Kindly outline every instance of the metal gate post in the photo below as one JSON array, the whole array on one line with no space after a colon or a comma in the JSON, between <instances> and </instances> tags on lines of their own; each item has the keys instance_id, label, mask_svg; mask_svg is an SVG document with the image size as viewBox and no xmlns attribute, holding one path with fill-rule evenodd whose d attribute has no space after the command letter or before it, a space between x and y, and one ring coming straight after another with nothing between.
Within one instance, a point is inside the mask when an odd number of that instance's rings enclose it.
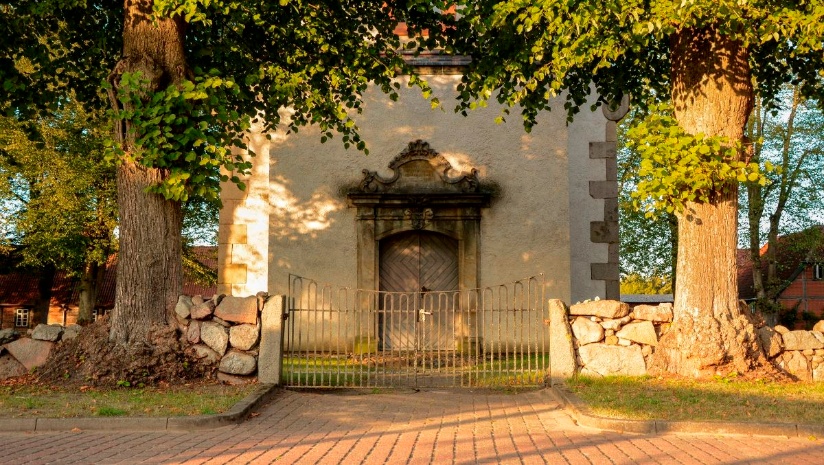
<instances>
[{"instance_id":1,"label":"metal gate post","mask_svg":"<svg viewBox=\"0 0 824 465\"><path fill-rule=\"evenodd\" d=\"M261 336L258 360L258 379L260 383L265 384L281 385L283 362L283 341L282 330L286 305L286 297L282 295L269 296L261 313Z\"/></svg>"}]
</instances>

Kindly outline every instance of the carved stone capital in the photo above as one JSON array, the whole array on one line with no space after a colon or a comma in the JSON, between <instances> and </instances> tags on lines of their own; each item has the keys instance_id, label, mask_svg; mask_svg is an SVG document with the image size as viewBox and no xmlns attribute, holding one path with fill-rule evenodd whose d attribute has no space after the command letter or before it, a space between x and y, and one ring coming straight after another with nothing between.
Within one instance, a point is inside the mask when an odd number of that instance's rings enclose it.
<instances>
[{"instance_id":1,"label":"carved stone capital","mask_svg":"<svg viewBox=\"0 0 824 465\"><path fill-rule=\"evenodd\" d=\"M404 211L405 219L410 220L412 225L412 228L416 230L423 229L430 220L434 217L434 211L430 208L409 208Z\"/></svg>"}]
</instances>

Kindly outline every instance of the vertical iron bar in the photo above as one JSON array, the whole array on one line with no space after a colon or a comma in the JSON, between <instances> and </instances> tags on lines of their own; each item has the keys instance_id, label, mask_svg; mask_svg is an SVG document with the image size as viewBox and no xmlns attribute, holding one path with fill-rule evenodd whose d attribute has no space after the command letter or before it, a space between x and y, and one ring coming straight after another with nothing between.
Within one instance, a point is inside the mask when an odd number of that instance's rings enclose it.
<instances>
[{"instance_id":1,"label":"vertical iron bar","mask_svg":"<svg viewBox=\"0 0 824 465\"><path fill-rule=\"evenodd\" d=\"M525 330L524 323L525 287L521 285L516 284L512 286L518 288L517 292L515 293L518 331L517 342L514 349L516 352L516 359L514 380L516 384L524 383L524 375L526 368L526 362L523 339Z\"/></svg>"},{"instance_id":2,"label":"vertical iron bar","mask_svg":"<svg viewBox=\"0 0 824 465\"><path fill-rule=\"evenodd\" d=\"M326 379L327 375L326 371L327 363L325 355L325 334L327 302L327 292L328 286L324 285L321 289L321 300L319 316L320 316L320 337L318 337L318 349L316 357L316 363L320 362L319 385L325 387Z\"/></svg>"}]
</instances>

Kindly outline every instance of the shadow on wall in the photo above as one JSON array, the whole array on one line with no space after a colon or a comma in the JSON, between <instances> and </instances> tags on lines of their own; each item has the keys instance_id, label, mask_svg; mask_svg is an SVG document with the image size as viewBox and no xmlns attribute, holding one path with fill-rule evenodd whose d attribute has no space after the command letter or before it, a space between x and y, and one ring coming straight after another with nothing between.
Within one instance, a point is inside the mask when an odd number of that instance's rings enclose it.
<instances>
[{"instance_id":1,"label":"shadow on wall","mask_svg":"<svg viewBox=\"0 0 824 465\"><path fill-rule=\"evenodd\" d=\"M309 199L304 200L297 197L289 187L294 182L279 174L270 180L269 201L272 217L276 219L270 223L270 235L274 238L294 241L310 239L315 239L320 231L331 229L334 222L333 214L346 206L339 200L334 198L330 193L327 186L321 186L315 190Z\"/></svg>"}]
</instances>

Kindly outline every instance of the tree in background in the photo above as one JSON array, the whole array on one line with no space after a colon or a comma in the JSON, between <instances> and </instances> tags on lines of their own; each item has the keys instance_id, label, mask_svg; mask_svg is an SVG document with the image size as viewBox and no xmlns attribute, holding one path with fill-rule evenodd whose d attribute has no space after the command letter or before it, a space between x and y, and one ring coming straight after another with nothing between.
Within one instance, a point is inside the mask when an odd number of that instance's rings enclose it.
<instances>
[{"instance_id":1,"label":"tree in background","mask_svg":"<svg viewBox=\"0 0 824 465\"><path fill-rule=\"evenodd\" d=\"M641 153L639 190L655 209L674 213L678 220L678 260L673 325L661 339L653 357L651 371L678 373L689 376L711 375L720 370L745 372L767 363L752 324L739 307L736 271L738 183L744 181L765 182L757 164L751 163L744 139L745 126L757 94L769 99L787 81L797 82L804 96L824 95L820 72L824 67L824 7L818 2L778 3L762 0L639 1L467 0L461 10L461 25L467 32L465 40L456 44L457 50L470 54L473 59L461 86L461 109L465 111L490 98L521 107L521 116L529 129L539 111L550 109L551 98L560 96L570 117L595 103L590 99L593 88L601 95L597 103L613 103L630 93L637 104L653 101L659 96L669 96L670 105L650 109L648 119L631 133L633 147Z\"/></svg>"},{"instance_id":2,"label":"tree in background","mask_svg":"<svg viewBox=\"0 0 824 465\"><path fill-rule=\"evenodd\" d=\"M250 166L243 153L243 137L252 125L269 132L282 123L294 131L308 123L320 125L324 141L338 131L345 146L366 149L351 116L361 110L361 95L372 82L391 97L397 96L392 78L402 71L411 75L411 84L427 89L401 57L402 41L395 31L402 21L413 38L425 27L429 33L413 45L431 49L451 19L440 13L439 2L407 1L364 2L346 1L261 0L241 2L189 0L133 0L118 3L101 0L18 0L0 3L0 22L8 29L0 38L0 109L23 116L50 109L72 91L86 105L109 108L115 123L109 148L117 161L117 195L120 218L120 246L115 310L111 322L111 339L120 343L145 341L151 326L173 321L172 311L181 288L182 205L190 196L218 199L218 186L209 175L215 167L225 170L221 179L243 185L241 179ZM285 108L292 109L286 119L278 112Z\"/></svg>"},{"instance_id":3,"label":"tree in background","mask_svg":"<svg viewBox=\"0 0 824 465\"><path fill-rule=\"evenodd\" d=\"M87 112L80 103L72 99L62 103L53 114L26 121L14 116L0 117L0 202L10 208L6 214L7 240L19 248L22 259L21 265L39 269L43 288L50 290L55 270L62 270L79 279L79 324L91 322L98 292L102 284L109 256L116 250L117 242L114 233L117 223L114 170L113 165L105 160L103 143L105 130L102 112Z\"/></svg>"},{"instance_id":4,"label":"tree in background","mask_svg":"<svg viewBox=\"0 0 824 465\"><path fill-rule=\"evenodd\" d=\"M196 196L188 199L183 205L183 232L182 263L184 271L190 279L203 285L208 286L217 284L217 270L204 263L203 257L197 254L196 246L217 246L218 242L219 213L220 203L213 199L209 200ZM215 251L213 262L217 263L217 255ZM216 169L214 176L219 179L219 174Z\"/></svg>"},{"instance_id":5,"label":"tree in background","mask_svg":"<svg viewBox=\"0 0 824 465\"><path fill-rule=\"evenodd\" d=\"M792 244L779 242L779 235L800 231L824 220L824 169L824 115L818 103L804 98L799 86L791 86L781 92L780 98L774 102L757 100L755 109L747 127L747 136L752 142L752 162L779 167L779 170L768 173L769 184L750 183L742 194L742 236L746 237L752 263L753 280L757 308L773 321L780 306L775 300L785 284L779 281L778 258L779 248L797 246L810 248L809 240ZM761 247L766 236L766 248Z\"/></svg>"},{"instance_id":6,"label":"tree in background","mask_svg":"<svg viewBox=\"0 0 824 465\"><path fill-rule=\"evenodd\" d=\"M621 294L672 294L673 290L672 282L665 275L642 275L634 273L630 273L621 276Z\"/></svg>"}]
</instances>

